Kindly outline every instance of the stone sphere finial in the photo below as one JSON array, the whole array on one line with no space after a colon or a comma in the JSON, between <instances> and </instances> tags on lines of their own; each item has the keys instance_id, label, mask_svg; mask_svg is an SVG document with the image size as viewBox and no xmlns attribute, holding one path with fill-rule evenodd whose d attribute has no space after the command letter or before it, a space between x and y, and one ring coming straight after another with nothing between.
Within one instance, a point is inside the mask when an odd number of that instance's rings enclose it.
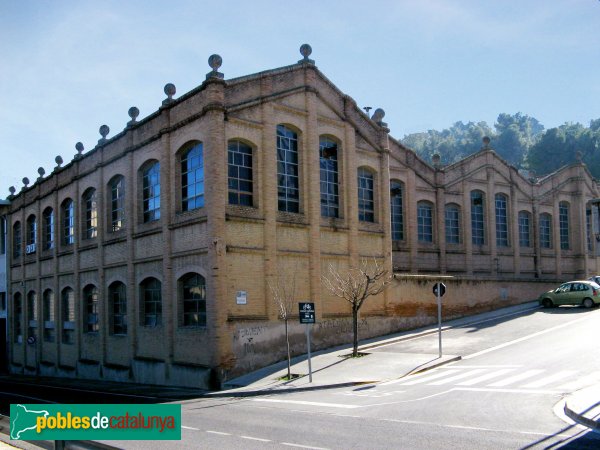
<instances>
[{"instance_id":1,"label":"stone sphere finial","mask_svg":"<svg viewBox=\"0 0 600 450\"><path fill-rule=\"evenodd\" d=\"M212 79L223 79L224 75L217 70L221 67L223 61L221 56L217 54L214 54L209 57L208 62L209 66L211 67L212 71L207 74L206 77L207 80Z\"/></svg>"},{"instance_id":2,"label":"stone sphere finial","mask_svg":"<svg viewBox=\"0 0 600 450\"><path fill-rule=\"evenodd\" d=\"M14 186L10 186L9 189L10 195L13 196L14 196L15 192L16 192L16 188Z\"/></svg>"},{"instance_id":3,"label":"stone sphere finial","mask_svg":"<svg viewBox=\"0 0 600 450\"><path fill-rule=\"evenodd\" d=\"M314 64L314 60L310 59L309 57L312 53L312 48L308 43L307 45L306 43L301 45L300 49L300 53L303 57L303 59L297 62L302 63L309 63Z\"/></svg>"},{"instance_id":4,"label":"stone sphere finial","mask_svg":"<svg viewBox=\"0 0 600 450\"><path fill-rule=\"evenodd\" d=\"M56 155L55 161L57 165L57 169L58 168L62 165L63 161L63 159L59 154L57 157Z\"/></svg>"},{"instance_id":5,"label":"stone sphere finial","mask_svg":"<svg viewBox=\"0 0 600 450\"><path fill-rule=\"evenodd\" d=\"M490 144L491 140L488 136L484 136L482 139L483 145L483 149L488 149L490 148Z\"/></svg>"},{"instance_id":6,"label":"stone sphere finial","mask_svg":"<svg viewBox=\"0 0 600 450\"><path fill-rule=\"evenodd\" d=\"M176 91L176 86L172 83L167 83L164 87L164 92L167 96L167 99L163 100L162 105L166 105L172 102L173 100L173 96L175 95Z\"/></svg>"},{"instance_id":7,"label":"stone sphere finial","mask_svg":"<svg viewBox=\"0 0 600 450\"><path fill-rule=\"evenodd\" d=\"M25 177L22 180L23 183L25 188L29 185L30 181L29 178Z\"/></svg>"},{"instance_id":8,"label":"stone sphere finial","mask_svg":"<svg viewBox=\"0 0 600 450\"><path fill-rule=\"evenodd\" d=\"M39 167L37 171L39 175L40 179L41 177L42 179L45 174L45 169L43 167Z\"/></svg>"},{"instance_id":9,"label":"stone sphere finial","mask_svg":"<svg viewBox=\"0 0 600 450\"><path fill-rule=\"evenodd\" d=\"M139 115L139 110L137 107L133 106L129 108L128 113L128 114L131 119L128 123L127 125L130 126L137 122L136 121L136 120Z\"/></svg>"},{"instance_id":10,"label":"stone sphere finial","mask_svg":"<svg viewBox=\"0 0 600 450\"><path fill-rule=\"evenodd\" d=\"M81 142L77 142L75 145L75 147L79 154L81 154L84 150L84 146Z\"/></svg>"},{"instance_id":11,"label":"stone sphere finial","mask_svg":"<svg viewBox=\"0 0 600 450\"><path fill-rule=\"evenodd\" d=\"M101 136L101 139L99 139L98 144L103 144L107 141L106 137L109 133L110 132L110 128L106 125L105 124L101 126L100 125L99 132Z\"/></svg>"}]
</instances>

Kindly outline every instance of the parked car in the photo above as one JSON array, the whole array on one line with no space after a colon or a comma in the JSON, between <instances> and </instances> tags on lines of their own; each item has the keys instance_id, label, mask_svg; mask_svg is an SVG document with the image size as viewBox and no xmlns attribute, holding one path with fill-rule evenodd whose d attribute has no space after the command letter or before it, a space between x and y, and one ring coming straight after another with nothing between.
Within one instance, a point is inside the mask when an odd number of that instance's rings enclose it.
<instances>
[{"instance_id":1,"label":"parked car","mask_svg":"<svg viewBox=\"0 0 600 450\"><path fill-rule=\"evenodd\" d=\"M562 305L580 305L589 308L600 304L600 285L593 281L583 280L573 281L562 284L557 288L540 295L539 299L539 304L547 308Z\"/></svg>"},{"instance_id":2,"label":"parked car","mask_svg":"<svg viewBox=\"0 0 600 450\"><path fill-rule=\"evenodd\" d=\"M588 277L588 281L592 281L600 285L600 275L595 275L597 276L593 276L589 278Z\"/></svg>"}]
</instances>

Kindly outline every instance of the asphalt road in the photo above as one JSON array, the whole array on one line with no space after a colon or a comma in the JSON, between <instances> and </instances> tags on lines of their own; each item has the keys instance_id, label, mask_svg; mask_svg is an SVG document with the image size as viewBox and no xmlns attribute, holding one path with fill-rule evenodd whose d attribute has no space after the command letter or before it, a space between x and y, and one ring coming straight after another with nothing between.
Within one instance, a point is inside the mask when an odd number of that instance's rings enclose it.
<instances>
[{"instance_id":1,"label":"asphalt road","mask_svg":"<svg viewBox=\"0 0 600 450\"><path fill-rule=\"evenodd\" d=\"M187 400L183 402L183 439L179 442L109 442L114 446L136 449L199 448L239 449L286 448L343 449L491 449L600 449L599 435L566 422L557 415L563 396L580 388L600 382L600 309L586 310L579 308L562 308L549 310L537 310L444 331L444 352L462 355L463 360L427 372L396 380L353 388L283 394L240 399L228 398ZM437 336L433 335L376 348L370 352L383 352L391 358L402 357L403 353L417 352L437 354Z\"/></svg>"}]
</instances>

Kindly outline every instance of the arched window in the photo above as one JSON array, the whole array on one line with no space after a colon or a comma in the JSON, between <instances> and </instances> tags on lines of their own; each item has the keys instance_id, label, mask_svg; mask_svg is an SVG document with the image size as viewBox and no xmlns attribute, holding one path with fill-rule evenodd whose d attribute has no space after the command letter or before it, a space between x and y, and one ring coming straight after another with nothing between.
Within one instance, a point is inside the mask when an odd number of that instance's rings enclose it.
<instances>
[{"instance_id":1,"label":"arched window","mask_svg":"<svg viewBox=\"0 0 600 450\"><path fill-rule=\"evenodd\" d=\"M54 212L52 208L48 207L43 212L42 235L42 240L43 250L49 250L54 248L55 237L54 224Z\"/></svg>"},{"instance_id":2,"label":"arched window","mask_svg":"<svg viewBox=\"0 0 600 450\"><path fill-rule=\"evenodd\" d=\"M62 338L61 340L63 344L74 344L75 340L75 320L74 297L74 293L73 289L67 287L61 291L61 307L62 329Z\"/></svg>"},{"instance_id":3,"label":"arched window","mask_svg":"<svg viewBox=\"0 0 600 450\"><path fill-rule=\"evenodd\" d=\"M37 221L35 215L30 215L27 220L26 241L26 254L32 254L36 252L37 234Z\"/></svg>"},{"instance_id":4,"label":"arched window","mask_svg":"<svg viewBox=\"0 0 600 450\"><path fill-rule=\"evenodd\" d=\"M88 188L85 192L83 196L84 218L84 230L83 235L85 239L97 238L98 212L98 208L96 190L92 188Z\"/></svg>"},{"instance_id":5,"label":"arched window","mask_svg":"<svg viewBox=\"0 0 600 450\"><path fill-rule=\"evenodd\" d=\"M229 204L236 205L253 206L253 162L252 147L238 140L231 140L228 144L228 198Z\"/></svg>"},{"instance_id":6,"label":"arched window","mask_svg":"<svg viewBox=\"0 0 600 450\"><path fill-rule=\"evenodd\" d=\"M110 182L108 188L110 199L109 203L110 221L110 231L115 232L123 229L125 225L125 186L124 177L120 176L115 176Z\"/></svg>"},{"instance_id":7,"label":"arched window","mask_svg":"<svg viewBox=\"0 0 600 450\"><path fill-rule=\"evenodd\" d=\"M320 174L321 215L323 217L339 217L339 198L338 175L338 144L330 138L325 136L321 136L319 146Z\"/></svg>"},{"instance_id":8,"label":"arched window","mask_svg":"<svg viewBox=\"0 0 600 450\"><path fill-rule=\"evenodd\" d=\"M21 256L22 248L22 236L21 223L17 221L13 226L13 234L12 238L13 252L13 258L16 259Z\"/></svg>"},{"instance_id":9,"label":"arched window","mask_svg":"<svg viewBox=\"0 0 600 450\"><path fill-rule=\"evenodd\" d=\"M484 195L482 191L471 191L471 218L472 240L472 245L485 245L485 230L484 226L485 222L484 207Z\"/></svg>"},{"instance_id":10,"label":"arched window","mask_svg":"<svg viewBox=\"0 0 600 450\"><path fill-rule=\"evenodd\" d=\"M74 244L75 240L75 233L74 204L71 199L66 199L62 204L62 241L63 245L69 245Z\"/></svg>"},{"instance_id":11,"label":"arched window","mask_svg":"<svg viewBox=\"0 0 600 450\"><path fill-rule=\"evenodd\" d=\"M28 338L37 338L37 295L35 291L30 291L27 295L27 309L28 331Z\"/></svg>"},{"instance_id":12,"label":"arched window","mask_svg":"<svg viewBox=\"0 0 600 450\"><path fill-rule=\"evenodd\" d=\"M569 204L566 202L559 202L559 216L560 248L567 251L570 247L569 230L570 225L569 222Z\"/></svg>"},{"instance_id":13,"label":"arched window","mask_svg":"<svg viewBox=\"0 0 600 450\"><path fill-rule=\"evenodd\" d=\"M404 225L403 202L403 183L393 180L390 183L390 192L391 214L391 228L392 240L399 241L404 240Z\"/></svg>"},{"instance_id":14,"label":"arched window","mask_svg":"<svg viewBox=\"0 0 600 450\"><path fill-rule=\"evenodd\" d=\"M375 222L374 209L374 176L367 168L358 168L358 203L359 221L371 222Z\"/></svg>"},{"instance_id":15,"label":"arched window","mask_svg":"<svg viewBox=\"0 0 600 450\"><path fill-rule=\"evenodd\" d=\"M113 335L127 335L127 310L126 287L123 283L118 281L112 283L109 287L109 296L110 308L111 326L110 333Z\"/></svg>"},{"instance_id":16,"label":"arched window","mask_svg":"<svg viewBox=\"0 0 600 450\"><path fill-rule=\"evenodd\" d=\"M142 301L141 316L141 321L143 326L152 327L160 326L162 323L162 305L161 282L155 278L146 278L140 285L140 297Z\"/></svg>"},{"instance_id":17,"label":"arched window","mask_svg":"<svg viewBox=\"0 0 600 450\"><path fill-rule=\"evenodd\" d=\"M283 125L277 125L277 174L278 196L278 210L282 211L298 213L300 200L299 175L298 138L296 133Z\"/></svg>"},{"instance_id":18,"label":"arched window","mask_svg":"<svg viewBox=\"0 0 600 450\"><path fill-rule=\"evenodd\" d=\"M449 204L445 206L445 238L447 243L452 244L460 244L460 209L458 205L454 204Z\"/></svg>"},{"instance_id":19,"label":"arched window","mask_svg":"<svg viewBox=\"0 0 600 450\"><path fill-rule=\"evenodd\" d=\"M21 294L17 292L13 296L13 309L12 313L13 321L13 332L14 342L19 344L23 343L23 313L22 298Z\"/></svg>"},{"instance_id":20,"label":"arched window","mask_svg":"<svg viewBox=\"0 0 600 450\"><path fill-rule=\"evenodd\" d=\"M160 164L158 161L146 166L142 171L142 183L143 219L144 223L154 221L160 219Z\"/></svg>"},{"instance_id":21,"label":"arched window","mask_svg":"<svg viewBox=\"0 0 600 450\"><path fill-rule=\"evenodd\" d=\"M540 215L539 224L540 246L542 248L552 248L552 218L550 214L544 213Z\"/></svg>"},{"instance_id":22,"label":"arched window","mask_svg":"<svg viewBox=\"0 0 600 450\"><path fill-rule=\"evenodd\" d=\"M43 330L44 328L43 337L45 342L55 342L55 323L54 300L54 294L52 290L48 289L43 292L43 317L42 317L44 325Z\"/></svg>"},{"instance_id":23,"label":"arched window","mask_svg":"<svg viewBox=\"0 0 600 450\"><path fill-rule=\"evenodd\" d=\"M531 247L530 229L531 229L530 222L531 224L531 214L526 211L520 211L518 215L519 239L519 246L525 248Z\"/></svg>"},{"instance_id":24,"label":"arched window","mask_svg":"<svg viewBox=\"0 0 600 450\"><path fill-rule=\"evenodd\" d=\"M182 211L189 211L203 207L205 203L204 198L204 172L203 143L196 143L190 148L182 153L180 158L181 176L181 191Z\"/></svg>"},{"instance_id":25,"label":"arched window","mask_svg":"<svg viewBox=\"0 0 600 450\"><path fill-rule=\"evenodd\" d=\"M417 204L417 217L418 239L419 242L429 243L433 242L433 207L431 203L426 201L419 201Z\"/></svg>"},{"instance_id":26,"label":"arched window","mask_svg":"<svg viewBox=\"0 0 600 450\"><path fill-rule=\"evenodd\" d=\"M179 301L181 314L180 315L180 325L187 327L202 327L206 326L206 285L204 277L195 273L190 273L183 276L179 281Z\"/></svg>"},{"instance_id":27,"label":"arched window","mask_svg":"<svg viewBox=\"0 0 600 450\"><path fill-rule=\"evenodd\" d=\"M99 328L98 299L98 290L96 286L92 285L87 285L83 291L83 297L86 313L84 317L83 329L87 333L98 332Z\"/></svg>"},{"instance_id":28,"label":"arched window","mask_svg":"<svg viewBox=\"0 0 600 450\"><path fill-rule=\"evenodd\" d=\"M506 195L502 194L495 194L495 206L496 228L496 245L499 247L508 247L509 243L508 238L508 229L507 206L507 199Z\"/></svg>"}]
</instances>

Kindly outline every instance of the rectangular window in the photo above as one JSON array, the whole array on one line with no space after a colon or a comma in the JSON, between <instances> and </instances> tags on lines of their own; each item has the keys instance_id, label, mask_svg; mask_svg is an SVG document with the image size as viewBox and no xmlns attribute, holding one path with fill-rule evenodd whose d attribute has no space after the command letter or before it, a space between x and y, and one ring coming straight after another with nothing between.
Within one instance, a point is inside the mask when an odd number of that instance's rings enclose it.
<instances>
[{"instance_id":1,"label":"rectangular window","mask_svg":"<svg viewBox=\"0 0 600 450\"><path fill-rule=\"evenodd\" d=\"M540 221L539 225L540 231L540 247L548 249L552 247L551 242L552 242L551 233L552 235L551 228L551 216L547 214L542 214L540 217Z\"/></svg>"},{"instance_id":2,"label":"rectangular window","mask_svg":"<svg viewBox=\"0 0 600 450\"><path fill-rule=\"evenodd\" d=\"M479 191L474 191L471 195L471 218L472 240L472 244L481 246L485 244L484 214L483 194Z\"/></svg>"},{"instance_id":3,"label":"rectangular window","mask_svg":"<svg viewBox=\"0 0 600 450\"><path fill-rule=\"evenodd\" d=\"M561 202L559 205L559 216L560 238L560 245L561 249L566 250L570 249L569 234L569 208L567 203Z\"/></svg>"},{"instance_id":4,"label":"rectangular window","mask_svg":"<svg viewBox=\"0 0 600 450\"><path fill-rule=\"evenodd\" d=\"M393 180L390 185L391 221L391 226L392 240L399 241L404 240L403 229L404 231L403 222L403 191L402 184Z\"/></svg>"},{"instance_id":5,"label":"rectangular window","mask_svg":"<svg viewBox=\"0 0 600 450\"><path fill-rule=\"evenodd\" d=\"M332 140L326 137L320 137L319 159L320 163L320 182L321 214L322 217L339 217L339 203L338 180L338 163L337 144Z\"/></svg>"},{"instance_id":6,"label":"rectangular window","mask_svg":"<svg viewBox=\"0 0 600 450\"><path fill-rule=\"evenodd\" d=\"M239 141L229 141L228 148L228 192L229 204L249 206L253 206L253 174L252 151L251 147Z\"/></svg>"},{"instance_id":7,"label":"rectangular window","mask_svg":"<svg viewBox=\"0 0 600 450\"><path fill-rule=\"evenodd\" d=\"M418 236L418 241L421 242L429 243L433 242L433 228L432 205L425 203L419 203L417 206L417 214Z\"/></svg>"},{"instance_id":8,"label":"rectangular window","mask_svg":"<svg viewBox=\"0 0 600 450\"><path fill-rule=\"evenodd\" d=\"M299 213L299 203L300 194L299 183L299 169L298 146L297 134L284 126L278 124L277 129L277 174L278 196L278 211Z\"/></svg>"},{"instance_id":9,"label":"rectangular window","mask_svg":"<svg viewBox=\"0 0 600 450\"><path fill-rule=\"evenodd\" d=\"M526 248L531 247L530 236L530 218L529 213L525 212L520 212L518 217L519 235L519 243L520 247Z\"/></svg>"},{"instance_id":10,"label":"rectangular window","mask_svg":"<svg viewBox=\"0 0 600 450\"><path fill-rule=\"evenodd\" d=\"M374 222L374 179L372 174L367 170L361 167L358 171L358 199L359 221Z\"/></svg>"},{"instance_id":11,"label":"rectangular window","mask_svg":"<svg viewBox=\"0 0 600 450\"><path fill-rule=\"evenodd\" d=\"M508 239L508 231L507 208L507 199L505 195L499 194L495 198L496 231L496 245L499 247L508 247L509 244Z\"/></svg>"},{"instance_id":12,"label":"rectangular window","mask_svg":"<svg viewBox=\"0 0 600 450\"><path fill-rule=\"evenodd\" d=\"M446 242L452 244L460 244L459 212L459 208L455 206L447 206L445 212L445 226Z\"/></svg>"},{"instance_id":13,"label":"rectangular window","mask_svg":"<svg viewBox=\"0 0 600 450\"><path fill-rule=\"evenodd\" d=\"M51 250L54 246L54 214L53 209L49 208L43 212L43 246L44 250Z\"/></svg>"},{"instance_id":14,"label":"rectangular window","mask_svg":"<svg viewBox=\"0 0 600 450\"><path fill-rule=\"evenodd\" d=\"M72 289L63 290L62 299L62 344L74 344L75 330L75 322L74 299L74 293Z\"/></svg>"}]
</instances>

